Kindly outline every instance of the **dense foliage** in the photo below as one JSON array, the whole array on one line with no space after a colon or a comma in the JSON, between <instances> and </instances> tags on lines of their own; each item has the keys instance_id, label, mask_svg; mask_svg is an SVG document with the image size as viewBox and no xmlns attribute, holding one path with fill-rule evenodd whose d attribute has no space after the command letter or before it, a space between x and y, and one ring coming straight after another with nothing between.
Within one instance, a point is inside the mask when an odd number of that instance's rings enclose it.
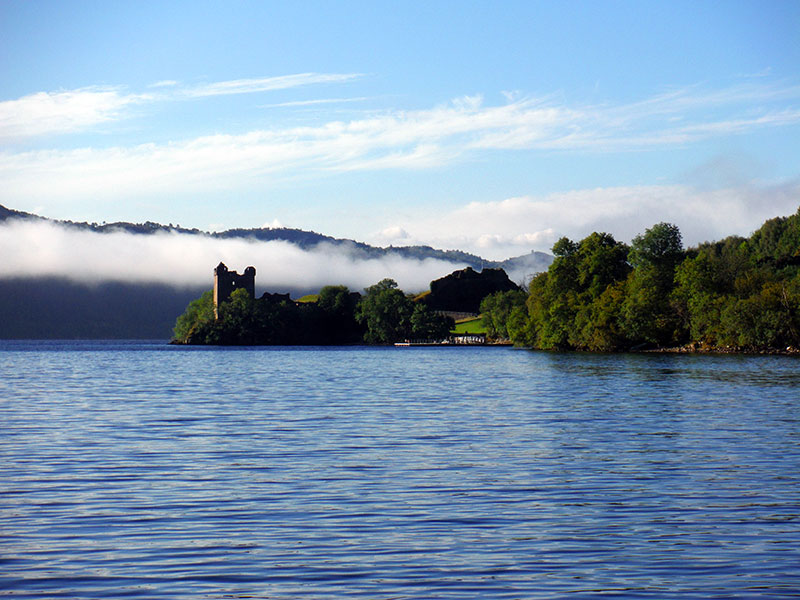
<instances>
[{"instance_id":1,"label":"dense foliage","mask_svg":"<svg viewBox=\"0 0 800 600\"><path fill-rule=\"evenodd\" d=\"M679 229L673 225L661 222L634 239L629 247L605 233L594 233L577 243L563 237L553 246L554 260L549 269L532 279L523 309L517 296L494 295L483 301L484 322L499 336L506 335L517 344L546 349L579 349L597 351L614 351L634 348L694 344L710 348L781 349L800 346L800 211L791 217L770 219L749 238L732 237L683 251Z\"/></svg>"},{"instance_id":2,"label":"dense foliage","mask_svg":"<svg viewBox=\"0 0 800 600\"><path fill-rule=\"evenodd\" d=\"M508 340L518 335L518 329L524 326L526 318L525 309L526 293L520 290L510 290L496 292L485 297L480 303L481 323L485 329L487 336L493 339Z\"/></svg>"},{"instance_id":3,"label":"dense foliage","mask_svg":"<svg viewBox=\"0 0 800 600\"><path fill-rule=\"evenodd\" d=\"M366 327L364 341L375 344L390 343L408 339L430 339L434 340L446 338L454 325L453 320L430 310L423 304L414 302L398 289L395 280L385 279L375 285L367 288L365 297L361 299L356 309L356 319Z\"/></svg>"},{"instance_id":4,"label":"dense foliage","mask_svg":"<svg viewBox=\"0 0 800 600\"><path fill-rule=\"evenodd\" d=\"M258 299L251 298L245 289L241 288L233 292L228 300L221 303L216 317L211 290L192 302L176 321L173 340L180 343L232 345L338 345L360 343L388 344L407 339L441 339L447 337L454 324L452 320L430 310L422 304L415 303L399 290L394 280L386 279L367 289L364 297L350 292L345 286L325 286L320 292L316 302L294 302L286 295L265 295Z\"/></svg>"},{"instance_id":5,"label":"dense foliage","mask_svg":"<svg viewBox=\"0 0 800 600\"><path fill-rule=\"evenodd\" d=\"M328 286L321 290L317 302L295 303L286 295L265 295L259 299L252 298L245 289L241 288L233 292L228 300L220 304L217 318L214 313L213 296L211 291L206 292L198 299L191 302L184 313L177 319L173 338L176 342L197 344L246 345L305 345L348 344L360 341L363 331L353 317L357 298L345 286Z\"/></svg>"},{"instance_id":6,"label":"dense foliage","mask_svg":"<svg viewBox=\"0 0 800 600\"><path fill-rule=\"evenodd\" d=\"M755 350L800 348L800 210L792 217L770 219L748 238L734 236L684 251L679 229L670 223L658 223L625 245L609 234L595 232L578 242L562 237L553 247L554 259L548 270L531 279L528 291L498 291L483 298L480 308L488 337L535 348L613 351L652 347L685 346ZM386 344L408 339L444 339L454 327L453 321L403 293L390 278L365 289L365 295L353 294L344 286L323 287L316 302L296 303L286 295L268 295L256 300L240 289L219 307L219 316L215 317L211 291L191 303L177 321L173 335L177 342L207 344Z\"/></svg>"}]
</instances>

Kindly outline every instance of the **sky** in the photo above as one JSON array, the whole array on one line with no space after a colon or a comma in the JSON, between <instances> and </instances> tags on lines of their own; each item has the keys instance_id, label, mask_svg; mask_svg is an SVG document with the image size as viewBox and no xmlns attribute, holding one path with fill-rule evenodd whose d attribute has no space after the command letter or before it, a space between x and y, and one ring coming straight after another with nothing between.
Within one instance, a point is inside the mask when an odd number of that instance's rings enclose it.
<instances>
[{"instance_id":1,"label":"sky","mask_svg":"<svg viewBox=\"0 0 800 600\"><path fill-rule=\"evenodd\" d=\"M550 248L561 235L576 239L604 230L625 243L658 221L678 224L687 245L753 231L767 218L795 213L800 205L800 1L657 2L266 2L0 1L0 205L53 218L93 222L154 221L211 231L237 227L294 227L383 246L424 244L501 259Z\"/></svg>"}]
</instances>

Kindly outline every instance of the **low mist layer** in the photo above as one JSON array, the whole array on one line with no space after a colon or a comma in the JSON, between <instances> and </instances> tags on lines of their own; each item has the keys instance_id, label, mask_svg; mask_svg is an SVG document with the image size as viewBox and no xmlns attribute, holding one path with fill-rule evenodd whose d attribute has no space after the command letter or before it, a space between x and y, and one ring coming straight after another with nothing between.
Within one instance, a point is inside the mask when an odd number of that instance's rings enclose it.
<instances>
[{"instance_id":1,"label":"low mist layer","mask_svg":"<svg viewBox=\"0 0 800 600\"><path fill-rule=\"evenodd\" d=\"M257 268L256 284L257 293L290 289L317 289L328 284L342 284L358 291L387 277L395 279L401 288L408 292L426 290L431 281L466 265L432 259L416 260L391 255L380 259L360 257L357 250L323 243L312 250L303 250L290 243L277 241L266 242L238 239L219 239L206 236L169 233L138 235L125 232L98 233L73 229L67 226L41 221L10 220L0 225L0 278L37 277L64 277L80 283L122 282L166 284L177 287L212 286L214 268L221 260L231 269L241 272L249 264Z\"/></svg>"}]
</instances>

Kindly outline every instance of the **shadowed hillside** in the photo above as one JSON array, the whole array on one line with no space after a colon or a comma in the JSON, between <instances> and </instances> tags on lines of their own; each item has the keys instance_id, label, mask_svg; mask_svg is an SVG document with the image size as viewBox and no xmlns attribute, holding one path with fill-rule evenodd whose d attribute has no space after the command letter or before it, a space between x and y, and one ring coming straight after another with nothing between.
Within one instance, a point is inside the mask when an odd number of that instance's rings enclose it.
<instances>
[{"instance_id":1,"label":"shadowed hillside","mask_svg":"<svg viewBox=\"0 0 800 600\"><path fill-rule=\"evenodd\" d=\"M169 339L176 319L188 302L202 293L204 289L192 288L179 289L157 284L131 284L108 282L93 285L76 283L65 279L47 278L0 279L0 338L7 339Z\"/></svg>"},{"instance_id":2,"label":"shadowed hillside","mask_svg":"<svg viewBox=\"0 0 800 600\"><path fill-rule=\"evenodd\" d=\"M13 339L72 339L76 338L99 339L104 338L169 339L175 320L189 302L213 284L209 265L208 285L178 288L156 283L130 283L99 281L89 284L65 278L36 276L3 278L0 271L0 338ZM380 248L352 240L335 238L310 231L286 228L235 229L214 233L151 222L137 223L122 222L98 223L59 221L0 206L0 224L12 220L52 223L74 230L94 233L100 235L123 232L139 236L168 233L191 238L195 236L214 239L246 239L264 242L281 240L307 251L320 247L343 250L345 255L353 258L376 259L393 256L416 260L434 259L452 263L454 268L467 264L476 269L504 266L516 281L521 281L536 272L545 270L552 260L549 255L537 252L501 262L485 260L479 256L456 250L441 250L426 246L413 246ZM299 297L320 290L299 284L295 287L268 291L286 293Z\"/></svg>"}]
</instances>

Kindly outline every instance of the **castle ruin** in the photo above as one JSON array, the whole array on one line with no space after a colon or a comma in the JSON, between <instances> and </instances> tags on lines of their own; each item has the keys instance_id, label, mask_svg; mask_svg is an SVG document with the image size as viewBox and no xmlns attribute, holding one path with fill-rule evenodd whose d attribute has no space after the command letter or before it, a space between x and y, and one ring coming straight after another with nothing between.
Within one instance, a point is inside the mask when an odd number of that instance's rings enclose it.
<instances>
[{"instance_id":1,"label":"castle ruin","mask_svg":"<svg viewBox=\"0 0 800 600\"><path fill-rule=\"evenodd\" d=\"M248 266L241 275L234 271L230 271L221 261L218 266L214 269L214 282L213 297L215 316L217 316L217 310L221 302L227 300L234 291L241 288L246 289L251 298L255 298L255 279L256 269L252 266Z\"/></svg>"}]
</instances>

